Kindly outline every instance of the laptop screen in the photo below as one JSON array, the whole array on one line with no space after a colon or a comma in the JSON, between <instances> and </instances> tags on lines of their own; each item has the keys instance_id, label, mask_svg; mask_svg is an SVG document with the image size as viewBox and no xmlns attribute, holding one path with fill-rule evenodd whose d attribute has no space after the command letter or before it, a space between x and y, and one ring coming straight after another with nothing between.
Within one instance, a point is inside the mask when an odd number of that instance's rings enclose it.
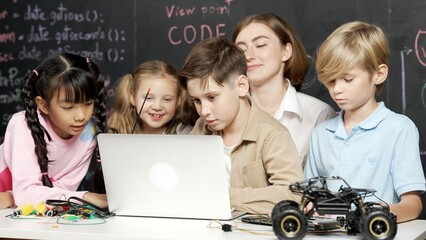
<instances>
[{"instance_id":1,"label":"laptop screen","mask_svg":"<svg viewBox=\"0 0 426 240\"><path fill-rule=\"evenodd\" d=\"M98 139L109 206L109 210L119 215L134 216L169 217L211 219L231 219L231 212L228 185L226 175L223 143L220 136L190 135L152 135L130 134L99 134Z\"/></svg>"}]
</instances>

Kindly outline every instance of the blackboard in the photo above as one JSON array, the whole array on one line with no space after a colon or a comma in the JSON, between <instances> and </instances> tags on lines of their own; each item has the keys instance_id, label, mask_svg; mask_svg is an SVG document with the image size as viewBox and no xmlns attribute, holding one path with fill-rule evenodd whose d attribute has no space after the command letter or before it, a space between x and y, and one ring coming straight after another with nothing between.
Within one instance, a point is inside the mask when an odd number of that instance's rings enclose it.
<instances>
[{"instance_id":1,"label":"blackboard","mask_svg":"<svg viewBox=\"0 0 426 240\"><path fill-rule=\"evenodd\" d=\"M106 82L109 103L114 95L114 85L120 76L133 70L137 65L146 60L157 59L165 60L180 68L188 52L199 40L212 36L223 36L230 37L234 26L240 18L248 14L264 12L273 12L287 20L298 32L307 50L311 63L315 61L315 52L318 45L337 27L346 22L354 20L364 20L381 25L388 35L391 48L390 74L384 92L380 98L390 108L411 118L416 124L420 133L420 146L423 160L426 155L426 1L420 0L294 0L120 0L53 1L49 0L1 0L0 8L0 136L4 136L4 131L8 121L13 113L21 109L19 101L19 84L26 72L35 67L46 56L63 51L75 52L92 58L99 63ZM316 79L314 66L312 63L302 91L326 101L338 110L336 105L332 102L326 90Z\"/></svg>"},{"instance_id":2,"label":"blackboard","mask_svg":"<svg viewBox=\"0 0 426 240\"><path fill-rule=\"evenodd\" d=\"M134 25L136 1L127 1L125 5L118 1L111 0L99 1L28 1L8 0L0 2L0 134L2 143L6 126L12 114L22 109L19 96L20 83L27 72L34 68L47 56L63 52L72 52L92 59L98 63L105 79L105 85L108 89L107 94L110 103L114 93L113 84L120 76L133 68L136 61L135 57L136 47L134 43L136 37Z\"/></svg>"}]
</instances>

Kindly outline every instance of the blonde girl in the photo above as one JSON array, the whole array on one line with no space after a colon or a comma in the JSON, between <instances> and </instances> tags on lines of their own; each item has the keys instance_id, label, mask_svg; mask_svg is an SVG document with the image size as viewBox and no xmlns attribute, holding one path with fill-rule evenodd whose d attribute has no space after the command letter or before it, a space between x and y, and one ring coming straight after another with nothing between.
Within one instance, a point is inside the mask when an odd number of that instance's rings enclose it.
<instances>
[{"instance_id":1,"label":"blonde girl","mask_svg":"<svg viewBox=\"0 0 426 240\"><path fill-rule=\"evenodd\" d=\"M165 62L156 60L152 60L144 63L138 66L133 73L124 75L121 79L116 89L114 103L112 111L108 121L108 126L111 132L122 133L164 134L188 134L198 115L195 112L191 102L187 100L186 94L178 85L178 77L176 69L171 65Z\"/></svg>"}]
</instances>

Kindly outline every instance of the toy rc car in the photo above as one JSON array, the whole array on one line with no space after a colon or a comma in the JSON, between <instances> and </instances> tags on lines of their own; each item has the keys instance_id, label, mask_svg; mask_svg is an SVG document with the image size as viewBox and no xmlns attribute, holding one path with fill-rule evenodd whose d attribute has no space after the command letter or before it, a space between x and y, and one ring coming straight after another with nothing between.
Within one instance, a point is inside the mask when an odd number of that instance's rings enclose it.
<instances>
[{"instance_id":1,"label":"toy rc car","mask_svg":"<svg viewBox=\"0 0 426 240\"><path fill-rule=\"evenodd\" d=\"M285 200L278 203L274 208L271 215L274 234L280 239L301 239L306 235L307 229L307 220L316 212L321 215L325 214L336 215L341 228L345 228L349 234L361 233L365 239L393 239L397 232L396 216L389 211L388 205L383 205L376 202L364 202L365 197L370 196L374 196L375 190L369 189L365 189L351 188L347 182L341 177L336 176L332 177L315 177L308 180L297 182L290 185L291 191L302 196L300 204L291 200ZM304 210L311 201L313 208L306 212Z\"/></svg>"}]
</instances>

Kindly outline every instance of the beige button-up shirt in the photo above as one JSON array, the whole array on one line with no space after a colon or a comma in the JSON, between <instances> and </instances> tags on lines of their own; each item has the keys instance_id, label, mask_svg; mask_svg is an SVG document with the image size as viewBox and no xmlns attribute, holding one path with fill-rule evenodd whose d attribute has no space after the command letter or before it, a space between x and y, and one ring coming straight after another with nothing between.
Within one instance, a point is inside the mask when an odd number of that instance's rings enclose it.
<instances>
[{"instance_id":1,"label":"beige button-up shirt","mask_svg":"<svg viewBox=\"0 0 426 240\"><path fill-rule=\"evenodd\" d=\"M290 134L285 127L271 116L262 110L248 97L251 108L246 128L240 141L231 153L231 179L230 196L231 206L238 210L256 214L270 214L274 206L282 200L288 199L292 200L299 201L300 197L291 193L289 189L289 185L294 182L303 180L304 178L301 165L296 147ZM207 135L220 134L209 129L205 122L200 118L195 125L191 134L202 134Z\"/></svg>"}]
</instances>

